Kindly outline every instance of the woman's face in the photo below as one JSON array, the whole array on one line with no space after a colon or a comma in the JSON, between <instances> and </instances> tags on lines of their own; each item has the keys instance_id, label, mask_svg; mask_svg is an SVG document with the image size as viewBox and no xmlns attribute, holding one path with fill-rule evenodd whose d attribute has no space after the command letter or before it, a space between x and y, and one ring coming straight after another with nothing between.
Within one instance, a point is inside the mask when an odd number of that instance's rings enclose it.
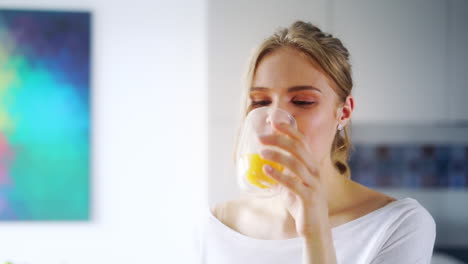
<instances>
[{"instance_id":1,"label":"woman's face","mask_svg":"<svg viewBox=\"0 0 468 264\"><path fill-rule=\"evenodd\" d=\"M329 157L332 143L339 123L344 126L349 118L350 113L349 109L339 109L339 99L333 88L334 82L328 79L325 74L319 67L314 65L297 51L291 48L280 48L264 57L257 67L250 92L250 103L248 111L258 107L265 106L279 108L288 112L296 119L298 130L303 134L315 161L322 162L324 158ZM350 97L352 110L352 97Z\"/></svg>"}]
</instances>

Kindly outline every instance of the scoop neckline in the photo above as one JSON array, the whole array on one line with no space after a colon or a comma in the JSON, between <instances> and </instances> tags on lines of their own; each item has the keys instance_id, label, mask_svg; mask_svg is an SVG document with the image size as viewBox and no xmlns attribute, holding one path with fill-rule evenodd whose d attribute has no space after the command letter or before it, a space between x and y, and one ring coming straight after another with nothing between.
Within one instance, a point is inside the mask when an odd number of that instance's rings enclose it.
<instances>
[{"instance_id":1,"label":"scoop neckline","mask_svg":"<svg viewBox=\"0 0 468 264\"><path fill-rule=\"evenodd\" d=\"M241 233L237 231L226 225L213 215L211 209L208 205L206 209L208 210L209 218L213 220L217 225L226 230L233 235L236 239L258 243L278 244L291 243L295 243L302 242L302 237L297 237L285 239L261 239L248 236ZM414 199L410 197L405 197L407 198L398 199L391 202L377 209L357 218L335 227L331 228L332 236L336 235L340 231L351 226L357 225L359 223L373 216L382 211L393 207L401 203L408 201L414 201Z\"/></svg>"}]
</instances>

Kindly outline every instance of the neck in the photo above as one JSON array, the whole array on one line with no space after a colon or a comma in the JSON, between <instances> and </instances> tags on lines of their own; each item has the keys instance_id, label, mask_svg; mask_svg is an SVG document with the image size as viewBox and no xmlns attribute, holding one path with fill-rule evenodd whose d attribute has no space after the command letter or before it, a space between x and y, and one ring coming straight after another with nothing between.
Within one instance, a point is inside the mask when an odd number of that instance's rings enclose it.
<instances>
[{"instance_id":1,"label":"neck","mask_svg":"<svg viewBox=\"0 0 468 264\"><path fill-rule=\"evenodd\" d=\"M343 208L343 202L345 199L349 189L351 182L351 180L340 174L333 164L330 158L327 158L323 163L322 169L320 170L322 175L320 177L322 185L325 189L325 193L327 197L328 208L329 210L329 215L333 215L339 211Z\"/></svg>"}]
</instances>

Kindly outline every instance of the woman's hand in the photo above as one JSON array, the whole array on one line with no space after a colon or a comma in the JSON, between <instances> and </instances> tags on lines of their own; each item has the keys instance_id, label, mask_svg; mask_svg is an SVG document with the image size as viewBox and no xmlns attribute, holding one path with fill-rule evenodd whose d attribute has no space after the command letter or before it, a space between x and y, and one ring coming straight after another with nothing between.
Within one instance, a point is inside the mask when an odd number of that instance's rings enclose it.
<instances>
[{"instance_id":1,"label":"woman's hand","mask_svg":"<svg viewBox=\"0 0 468 264\"><path fill-rule=\"evenodd\" d=\"M278 188L289 212L296 222L296 230L299 235L303 237L309 235L315 231L319 225L328 225L328 211L327 198L324 192L324 188L320 180L321 176L317 164L310 160L311 154L302 134L296 130L284 124L273 127L280 133L260 137L260 142L265 145L275 146L289 153L289 155L276 150L268 149L262 150L260 154L263 158L280 164L289 169L290 173L286 175L285 173L274 169L268 165L264 165L264 172L270 177L280 184L272 187Z\"/></svg>"},{"instance_id":2,"label":"woman's hand","mask_svg":"<svg viewBox=\"0 0 468 264\"><path fill-rule=\"evenodd\" d=\"M272 188L278 188L287 209L295 221L296 229L297 233L305 239L306 245L306 249L304 254L305 263L336 263L336 258L331 236L328 214L328 207L325 189L320 178L319 164L311 160L311 152L305 141L304 137L301 133L285 124L281 124L273 127L280 133L260 137L260 142L265 145L275 146L289 153L288 155L276 150L268 149L262 150L260 154L262 158L281 164L288 169L290 173L286 174L275 169L268 165L264 165L263 169L266 174L277 182Z\"/></svg>"}]
</instances>

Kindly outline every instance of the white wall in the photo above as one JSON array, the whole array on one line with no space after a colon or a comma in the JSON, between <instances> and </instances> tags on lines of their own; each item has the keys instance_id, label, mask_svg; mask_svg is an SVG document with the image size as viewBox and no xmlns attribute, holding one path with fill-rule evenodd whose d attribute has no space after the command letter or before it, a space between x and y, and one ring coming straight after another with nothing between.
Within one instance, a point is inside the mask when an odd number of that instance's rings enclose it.
<instances>
[{"instance_id":1,"label":"white wall","mask_svg":"<svg viewBox=\"0 0 468 264\"><path fill-rule=\"evenodd\" d=\"M452 40L448 43L447 52L448 59L447 72L447 85L454 88L454 92L449 95L449 115L451 120L461 120L468 121L468 109L466 106L466 101L468 98L468 78L466 77L468 72L468 52L459 52L468 48L468 1L464 0L448 0L447 14L448 18L447 23L447 36Z\"/></svg>"},{"instance_id":2,"label":"white wall","mask_svg":"<svg viewBox=\"0 0 468 264\"><path fill-rule=\"evenodd\" d=\"M416 124L452 123L456 121L468 121L468 109L463 105L468 96L468 81L465 76L468 71L468 53L465 48L468 44L468 4L462 0L398 0L390 1L356 0L352 1L334 0L330 29L338 36L351 51L351 60L354 70L354 91L356 107L354 113L354 123L373 123Z\"/></svg>"},{"instance_id":3,"label":"white wall","mask_svg":"<svg viewBox=\"0 0 468 264\"><path fill-rule=\"evenodd\" d=\"M431 0L415 0L409 1L401 0L380 2L369 0L357 0L353 1L335 0L333 16L333 30L344 42L350 50L354 71L354 91L356 107L354 114L354 122L424 123L447 119L448 115L447 107L448 101L446 82L446 54L448 38L446 36L446 15L447 1Z\"/></svg>"},{"instance_id":4,"label":"white wall","mask_svg":"<svg viewBox=\"0 0 468 264\"><path fill-rule=\"evenodd\" d=\"M199 207L206 202L207 142L206 76L205 23L206 4L203 0L185 1L166 1L144 0L122 1L86 0L17 0L13 1L0 1L0 7L21 7L47 9L90 10L93 15L93 61L92 106L93 110L92 218L90 222L0 222L0 262L9 261L16 263L101 263L190 263L193 259L190 253L192 224L194 219L200 212Z\"/></svg>"}]
</instances>

